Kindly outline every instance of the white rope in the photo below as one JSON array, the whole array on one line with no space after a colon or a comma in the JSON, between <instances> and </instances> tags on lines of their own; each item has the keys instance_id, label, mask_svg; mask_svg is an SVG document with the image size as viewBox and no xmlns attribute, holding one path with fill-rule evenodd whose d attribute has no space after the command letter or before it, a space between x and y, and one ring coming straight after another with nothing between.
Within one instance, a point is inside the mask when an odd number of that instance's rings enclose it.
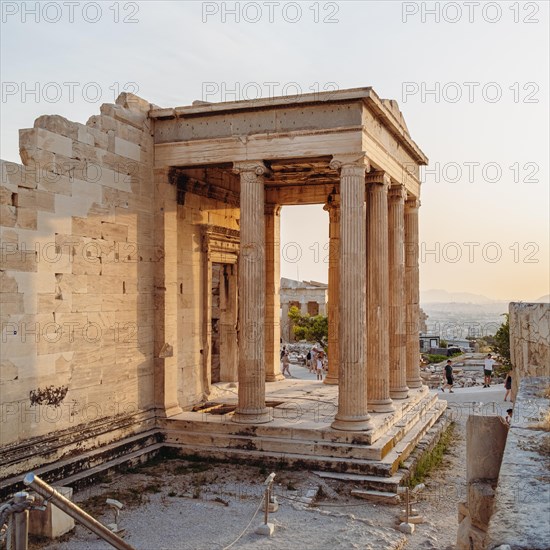
<instances>
[{"instance_id":1,"label":"white rope","mask_svg":"<svg viewBox=\"0 0 550 550\"><path fill-rule=\"evenodd\" d=\"M229 550L233 545L237 543L239 539L243 536L250 526L255 517L260 509L263 503L265 503L265 495L262 495L262 498L257 508L249 522L245 528L237 538L229 545L223 548L223 550Z\"/></svg>"}]
</instances>

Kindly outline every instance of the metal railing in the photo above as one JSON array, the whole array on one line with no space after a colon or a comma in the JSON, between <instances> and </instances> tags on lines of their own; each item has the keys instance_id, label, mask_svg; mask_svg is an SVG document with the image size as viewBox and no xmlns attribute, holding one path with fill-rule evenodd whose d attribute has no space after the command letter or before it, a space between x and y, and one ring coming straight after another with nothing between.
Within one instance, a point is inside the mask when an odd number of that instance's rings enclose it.
<instances>
[{"instance_id":1,"label":"metal railing","mask_svg":"<svg viewBox=\"0 0 550 550\"><path fill-rule=\"evenodd\" d=\"M23 480L24 484L32 489L47 501L51 503L118 550L135 550L135 548L87 513L33 473L28 473ZM7 529L5 535L7 550L28 550L28 520L30 508L44 508L34 506L34 498L24 491L15 494L9 502L0 507L0 528L7 523Z\"/></svg>"},{"instance_id":2,"label":"metal railing","mask_svg":"<svg viewBox=\"0 0 550 550\"><path fill-rule=\"evenodd\" d=\"M28 519L29 509L33 506L34 498L27 493L23 491L17 493L6 503L0 506L0 527L2 530L2 535L1 539L5 540L6 550L27 550L28 544Z\"/></svg>"}]
</instances>

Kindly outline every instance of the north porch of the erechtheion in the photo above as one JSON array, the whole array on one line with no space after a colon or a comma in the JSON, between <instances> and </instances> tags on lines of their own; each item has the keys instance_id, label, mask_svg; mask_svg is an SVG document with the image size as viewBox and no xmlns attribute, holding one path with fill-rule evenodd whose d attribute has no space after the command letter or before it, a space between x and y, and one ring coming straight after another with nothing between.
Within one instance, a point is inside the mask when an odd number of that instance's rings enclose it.
<instances>
[{"instance_id":1,"label":"north porch of the erechtheion","mask_svg":"<svg viewBox=\"0 0 550 550\"><path fill-rule=\"evenodd\" d=\"M329 372L327 383L339 383L339 409L333 428L348 430L369 429L369 413L394 411L393 400L407 398L409 388L420 388L418 337L418 248L419 166L428 161L411 139L395 102L380 100L370 88L302 96L293 101L283 98L153 110L150 115L155 121L155 169L165 177L158 185L176 185L178 202L183 205L189 193L223 197L227 206L239 207L239 242L241 254L237 266L238 316L234 310L229 324L220 323L222 335L239 333L238 362L239 401L235 421L258 423L270 418L265 407L265 382L279 379L280 304L279 299L279 213L282 205L322 204L329 213ZM205 288L209 289L213 263L207 237L203 242ZM202 351L207 381L211 381L211 334L205 338ZM226 263L235 263L231 254L226 254ZM205 232L216 232L216 228L205 228ZM228 298L234 308L233 294Z\"/></svg>"},{"instance_id":2,"label":"north porch of the erechtheion","mask_svg":"<svg viewBox=\"0 0 550 550\"><path fill-rule=\"evenodd\" d=\"M328 211L330 250L328 290L329 341L329 373L325 381L333 411L314 427L304 425L300 437L340 443L355 440L370 445L385 439L379 459L411 431L415 443L442 413L419 380L418 257L419 167L428 161L410 136L396 102L380 99L370 87L301 96L161 109L126 93L113 105L106 105L83 126L52 115L38 118L33 129L20 131L22 166L3 162L3 275L3 296L10 307L2 313L3 348L2 413L10 427L2 435L8 475L14 476L34 465L49 464L78 451L93 454L104 446L126 441L128 452L136 452L145 436L150 444L161 433L164 444L201 447L196 437L185 440L186 431L193 432L181 416L235 383L237 395L229 414L213 418L201 412L209 431L216 422L226 433L237 434L241 423L274 428L278 437L291 437L292 426L284 427L288 406L283 397L266 399L266 384L284 387L279 364L280 320L280 208L285 205L320 204ZM211 444L231 447L231 442L213 439ZM29 460L29 448L41 449Z\"/></svg>"}]
</instances>

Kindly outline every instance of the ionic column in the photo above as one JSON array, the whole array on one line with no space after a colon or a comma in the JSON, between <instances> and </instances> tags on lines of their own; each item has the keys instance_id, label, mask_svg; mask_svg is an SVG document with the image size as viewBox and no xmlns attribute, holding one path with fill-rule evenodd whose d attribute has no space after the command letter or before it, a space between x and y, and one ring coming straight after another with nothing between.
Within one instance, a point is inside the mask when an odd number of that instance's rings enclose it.
<instances>
[{"instance_id":1,"label":"ionic column","mask_svg":"<svg viewBox=\"0 0 550 550\"><path fill-rule=\"evenodd\" d=\"M339 326L339 286L340 282L339 271L340 209L340 196L332 192L324 208L329 214L329 259L328 282L328 373L324 380L324 384L334 385L338 384L339 364L339 346L338 342Z\"/></svg>"},{"instance_id":2,"label":"ionic column","mask_svg":"<svg viewBox=\"0 0 550 550\"><path fill-rule=\"evenodd\" d=\"M266 251L266 274L265 331L265 359L266 381L270 382L285 379L280 370L280 357L279 353L281 332L280 321L280 215L281 207L277 205L265 205L265 229Z\"/></svg>"},{"instance_id":3,"label":"ionic column","mask_svg":"<svg viewBox=\"0 0 550 550\"><path fill-rule=\"evenodd\" d=\"M264 176L267 170L262 161L247 161L234 163L234 171L240 175L240 248L238 274L239 317L238 326L239 353L238 374L238 405L232 420L241 423L262 423L270 421L270 414L265 405L265 298L266 290L265 267Z\"/></svg>"},{"instance_id":4,"label":"ionic column","mask_svg":"<svg viewBox=\"0 0 550 550\"><path fill-rule=\"evenodd\" d=\"M419 270L418 259L419 249L418 216L420 201L413 196L405 202L405 289L406 311L406 341L407 384L409 388L418 388L422 386L419 365L420 354L419 347Z\"/></svg>"},{"instance_id":5,"label":"ionic column","mask_svg":"<svg viewBox=\"0 0 550 550\"><path fill-rule=\"evenodd\" d=\"M353 155L343 155L333 159L331 168L340 170L340 196L341 200L340 221L340 298L339 343L340 368L339 375L338 411L332 424L333 429L352 431L373 429L367 409L367 377L365 359L365 326L366 322L365 305L366 280L365 257L365 211L364 207L365 187L365 171L368 166L368 161L363 153Z\"/></svg>"},{"instance_id":6,"label":"ionic column","mask_svg":"<svg viewBox=\"0 0 550 550\"><path fill-rule=\"evenodd\" d=\"M390 398L395 399L403 399L408 397L406 358L405 302L404 223L404 208L406 193L404 185L397 185L390 187L388 199L389 251L389 275L390 287L389 302L390 372Z\"/></svg>"},{"instance_id":7,"label":"ionic column","mask_svg":"<svg viewBox=\"0 0 550 550\"><path fill-rule=\"evenodd\" d=\"M376 412L390 412L395 410L389 391L389 270L388 247L388 190L391 179L383 172L375 172L366 176L366 236L367 318L366 340L367 344L368 398L369 410Z\"/></svg>"}]
</instances>

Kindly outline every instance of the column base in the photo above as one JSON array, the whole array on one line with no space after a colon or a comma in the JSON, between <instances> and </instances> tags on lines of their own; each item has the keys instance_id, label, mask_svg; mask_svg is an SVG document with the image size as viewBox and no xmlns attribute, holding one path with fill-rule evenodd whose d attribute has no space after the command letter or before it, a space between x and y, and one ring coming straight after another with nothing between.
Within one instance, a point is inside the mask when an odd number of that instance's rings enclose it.
<instances>
[{"instance_id":1,"label":"column base","mask_svg":"<svg viewBox=\"0 0 550 550\"><path fill-rule=\"evenodd\" d=\"M370 420L370 415L366 415L361 417L340 417L339 418L337 414L330 427L337 430L346 431L368 431L373 430L374 427Z\"/></svg>"},{"instance_id":2,"label":"column base","mask_svg":"<svg viewBox=\"0 0 550 550\"><path fill-rule=\"evenodd\" d=\"M390 397L392 400L395 399L404 399L408 398L409 394L409 389L406 385L402 387L394 388L395 389L390 389Z\"/></svg>"},{"instance_id":3,"label":"column base","mask_svg":"<svg viewBox=\"0 0 550 550\"><path fill-rule=\"evenodd\" d=\"M338 385L339 383L339 379L337 376L333 376L327 375L323 381L324 384L331 385Z\"/></svg>"},{"instance_id":4,"label":"column base","mask_svg":"<svg viewBox=\"0 0 550 550\"><path fill-rule=\"evenodd\" d=\"M377 413L393 412L396 410L391 399L385 399L387 400L373 401L368 402L368 410Z\"/></svg>"},{"instance_id":5,"label":"column base","mask_svg":"<svg viewBox=\"0 0 550 550\"><path fill-rule=\"evenodd\" d=\"M237 409L232 417L232 421L236 423L245 424L258 424L271 422L273 420L272 409L265 407L261 409Z\"/></svg>"},{"instance_id":6,"label":"column base","mask_svg":"<svg viewBox=\"0 0 550 550\"><path fill-rule=\"evenodd\" d=\"M267 374L266 377L266 382L273 382L283 380L285 379L285 376L281 373L277 373L275 374Z\"/></svg>"},{"instance_id":7,"label":"column base","mask_svg":"<svg viewBox=\"0 0 550 550\"><path fill-rule=\"evenodd\" d=\"M419 376L418 378L412 379L407 379L407 385L409 388L410 389L414 389L421 388L422 386L422 380Z\"/></svg>"},{"instance_id":8,"label":"column base","mask_svg":"<svg viewBox=\"0 0 550 550\"><path fill-rule=\"evenodd\" d=\"M179 404L172 404L165 407L157 407L155 410L155 416L162 418L169 418L183 412L183 410Z\"/></svg>"}]
</instances>

